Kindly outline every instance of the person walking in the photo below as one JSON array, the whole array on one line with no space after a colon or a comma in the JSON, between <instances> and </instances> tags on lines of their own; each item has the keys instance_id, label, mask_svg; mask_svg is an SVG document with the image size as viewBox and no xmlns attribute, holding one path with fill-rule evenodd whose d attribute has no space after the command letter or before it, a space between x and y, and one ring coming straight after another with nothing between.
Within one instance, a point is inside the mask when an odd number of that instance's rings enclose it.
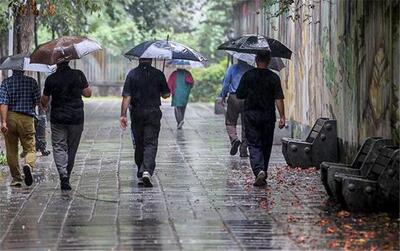
<instances>
[{"instance_id":1,"label":"person walking","mask_svg":"<svg viewBox=\"0 0 400 251\"><path fill-rule=\"evenodd\" d=\"M60 178L60 186L61 190L71 190L70 180L70 176L74 167L75 159L84 127L84 104L81 96L91 97L92 91L83 72L69 67L69 60L61 63L57 64L57 71L46 78L43 94L41 101L43 108L47 109L51 96L51 109L50 113L51 131L51 136L54 159Z\"/></svg>"},{"instance_id":2,"label":"person walking","mask_svg":"<svg viewBox=\"0 0 400 251\"><path fill-rule=\"evenodd\" d=\"M237 98L236 92L241 79L244 73L253 68L244 61L239 60L236 64L231 65L227 70L223 82L223 86L222 90L220 94L221 100L221 104L224 105L226 97L228 97L227 102L227 109L226 113L225 118L226 129L230 140L231 146L230 155L236 155L240 146L240 157L248 157L246 136L244 123L243 122L243 116L241 116L242 126L242 141L239 140L237 133L237 124L239 116L243 111L244 107L244 101Z\"/></svg>"},{"instance_id":3,"label":"person walking","mask_svg":"<svg viewBox=\"0 0 400 251\"><path fill-rule=\"evenodd\" d=\"M24 159L25 164L23 165L24 181L27 186L31 186L33 182L32 172L32 168L35 168L36 159L35 136L34 118L35 112L35 107L39 104L40 98L40 91L35 79L24 75L24 71L14 70L12 76L4 80L0 88L1 131L4 133L5 140L7 164L8 164L12 178L11 186L22 186L22 178L19 165L18 145L20 141L25 154Z\"/></svg>"},{"instance_id":4,"label":"person walking","mask_svg":"<svg viewBox=\"0 0 400 251\"><path fill-rule=\"evenodd\" d=\"M177 122L177 129L182 129L183 123L184 125L184 120L186 108L191 90L193 86L194 82L193 78L190 72L184 69L179 69L179 68L171 74L168 80L168 85L172 95L172 100L171 104L174 108L175 117Z\"/></svg>"},{"instance_id":5,"label":"person walking","mask_svg":"<svg viewBox=\"0 0 400 251\"><path fill-rule=\"evenodd\" d=\"M243 75L237 90L237 97L244 100L244 120L246 135L248 141L250 156L250 162L255 178L254 186L261 186L266 184L267 174L273 141L274 131L276 119L275 108L275 104L280 114L279 125L280 130L285 126L284 97L279 76L267 68L271 59L269 50L262 53L258 53L256 57L257 68L250 70Z\"/></svg>"},{"instance_id":6,"label":"person walking","mask_svg":"<svg viewBox=\"0 0 400 251\"><path fill-rule=\"evenodd\" d=\"M128 107L131 106L131 126L133 129L136 146L135 151L135 162L137 166L137 176L139 180L139 184L142 184L146 187L153 187L151 179L156 166L155 160L158 147L158 139L160 130L162 113L160 109L161 103L160 96L165 99L169 97L170 93L164 73L157 69L151 66L152 59L146 58L140 58L138 67L131 70L126 78L122 93L121 111L120 118L120 125L122 129L126 129L128 125L127 114Z\"/></svg>"}]
</instances>

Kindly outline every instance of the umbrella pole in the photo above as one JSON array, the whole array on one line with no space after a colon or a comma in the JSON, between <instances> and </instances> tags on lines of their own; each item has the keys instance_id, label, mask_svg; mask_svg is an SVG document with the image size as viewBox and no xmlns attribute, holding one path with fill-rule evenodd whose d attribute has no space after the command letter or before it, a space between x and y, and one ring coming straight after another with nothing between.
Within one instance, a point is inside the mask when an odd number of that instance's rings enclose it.
<instances>
[{"instance_id":1,"label":"umbrella pole","mask_svg":"<svg viewBox=\"0 0 400 251\"><path fill-rule=\"evenodd\" d=\"M37 18L35 15L34 22L34 40L35 46L37 49L38 45L38 41L37 26ZM41 85L41 77L40 72L37 72L37 79L38 87L41 93L42 90ZM41 108L39 105L38 111L39 115L45 114L45 112Z\"/></svg>"},{"instance_id":2,"label":"umbrella pole","mask_svg":"<svg viewBox=\"0 0 400 251\"><path fill-rule=\"evenodd\" d=\"M162 72L164 72L165 68L166 60L164 57L163 63L163 67L162 70L163 68ZM167 36L167 44L169 41L169 33Z\"/></svg>"}]
</instances>

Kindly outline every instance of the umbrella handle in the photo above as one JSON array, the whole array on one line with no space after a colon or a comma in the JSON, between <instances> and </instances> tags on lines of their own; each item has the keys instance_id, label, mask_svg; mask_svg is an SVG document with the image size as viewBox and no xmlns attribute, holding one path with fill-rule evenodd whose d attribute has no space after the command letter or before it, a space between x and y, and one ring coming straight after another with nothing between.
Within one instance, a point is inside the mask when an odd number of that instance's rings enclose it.
<instances>
[{"instance_id":1,"label":"umbrella handle","mask_svg":"<svg viewBox=\"0 0 400 251\"><path fill-rule=\"evenodd\" d=\"M163 64L163 68L162 72L164 73L166 61L166 60L164 57ZM167 36L167 44L169 41L169 33Z\"/></svg>"}]
</instances>

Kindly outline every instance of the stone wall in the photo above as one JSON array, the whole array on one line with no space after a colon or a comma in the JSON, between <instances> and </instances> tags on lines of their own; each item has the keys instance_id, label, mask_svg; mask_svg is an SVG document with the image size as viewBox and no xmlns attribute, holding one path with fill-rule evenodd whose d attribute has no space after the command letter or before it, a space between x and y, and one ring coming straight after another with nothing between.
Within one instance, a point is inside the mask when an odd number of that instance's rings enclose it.
<instances>
[{"instance_id":1,"label":"stone wall","mask_svg":"<svg viewBox=\"0 0 400 251\"><path fill-rule=\"evenodd\" d=\"M318 117L329 117L337 119L341 150L344 160L352 154L365 138L371 136L380 136L394 139L398 144L399 140L399 60L400 56L399 41L399 0L384 0L380 1L368 0L363 1L341 0L298 0L293 4L298 6L278 17L270 18L269 14L280 10L278 5L268 5L269 0L254 0L250 1L238 1L235 7L235 30L237 35L257 32L280 40L293 50L292 60L286 62L286 68L280 72L286 98L286 114L294 123L292 134L296 136L302 136Z\"/></svg>"}]
</instances>

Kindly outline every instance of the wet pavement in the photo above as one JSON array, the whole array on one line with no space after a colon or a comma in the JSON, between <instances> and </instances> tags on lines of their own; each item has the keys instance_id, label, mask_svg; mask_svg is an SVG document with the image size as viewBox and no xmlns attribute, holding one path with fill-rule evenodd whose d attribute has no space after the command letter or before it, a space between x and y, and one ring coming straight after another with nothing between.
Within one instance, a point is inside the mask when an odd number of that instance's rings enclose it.
<instances>
[{"instance_id":1,"label":"wet pavement","mask_svg":"<svg viewBox=\"0 0 400 251\"><path fill-rule=\"evenodd\" d=\"M59 190L58 177L51 157L39 157L38 166L34 173L35 182L32 187L11 188L7 166L0 169L0 250L18 249L45 250L67 249L72 250L233 250L278 249L291 250L304 249L352 249L391 250L398 249L398 220L386 214L354 215L341 211L329 202L319 178L319 173L316 169L301 170L286 167L278 145L274 147L271 161L268 186L264 188L256 188L252 186L253 179L248 160L229 155L229 145L222 116L213 114L213 107L206 104L191 104L187 110L186 122L182 130L177 131L172 109L167 105L163 106L164 113L153 189L137 186L136 170L134 166L131 139L128 131L121 134L118 123L120 101L111 99L100 99L86 103L86 125L72 177L73 191L63 193Z\"/></svg>"}]
</instances>

